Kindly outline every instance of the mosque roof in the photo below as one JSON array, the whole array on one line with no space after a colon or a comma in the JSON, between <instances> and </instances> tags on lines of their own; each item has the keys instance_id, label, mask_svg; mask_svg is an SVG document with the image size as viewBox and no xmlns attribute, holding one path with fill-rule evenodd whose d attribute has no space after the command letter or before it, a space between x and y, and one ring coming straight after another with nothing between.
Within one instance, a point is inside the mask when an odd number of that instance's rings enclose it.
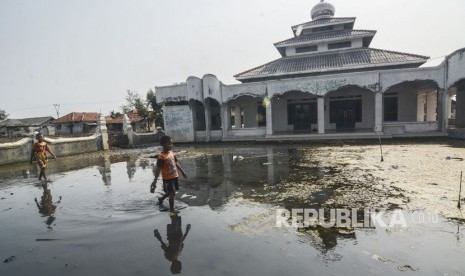
<instances>
[{"instance_id":1,"label":"mosque roof","mask_svg":"<svg viewBox=\"0 0 465 276\"><path fill-rule=\"evenodd\" d=\"M324 74L347 71L364 71L368 69L396 68L417 67L426 62L430 57L393 51L370 48L356 48L354 49L329 51L318 54L302 55L283 57L241 73L234 76L238 81L251 81L274 78L300 76Z\"/></svg>"}]
</instances>

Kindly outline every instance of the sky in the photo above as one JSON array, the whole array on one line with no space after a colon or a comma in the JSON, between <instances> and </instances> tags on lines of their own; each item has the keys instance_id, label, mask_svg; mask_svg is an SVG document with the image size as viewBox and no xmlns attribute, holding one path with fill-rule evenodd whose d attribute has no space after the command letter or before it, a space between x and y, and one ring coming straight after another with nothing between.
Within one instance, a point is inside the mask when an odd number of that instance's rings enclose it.
<instances>
[{"instance_id":1,"label":"sky","mask_svg":"<svg viewBox=\"0 0 465 276\"><path fill-rule=\"evenodd\" d=\"M54 104L59 104L59 115L63 116L71 112L100 112L106 114L113 110L120 111L128 90L138 92L144 99L148 89L183 82L190 76L201 77L208 73L214 74L225 84L237 84L234 75L279 58L279 53L272 44L292 37L291 26L310 21L310 11L320 0L117 0L0 0L0 108L8 113L10 118L25 118L47 116L58 117ZM357 17L354 28L365 30L378 30L370 47L429 56L433 59L428 64L437 65L443 57L464 46L465 0L325 0L336 7L336 17Z\"/></svg>"}]
</instances>

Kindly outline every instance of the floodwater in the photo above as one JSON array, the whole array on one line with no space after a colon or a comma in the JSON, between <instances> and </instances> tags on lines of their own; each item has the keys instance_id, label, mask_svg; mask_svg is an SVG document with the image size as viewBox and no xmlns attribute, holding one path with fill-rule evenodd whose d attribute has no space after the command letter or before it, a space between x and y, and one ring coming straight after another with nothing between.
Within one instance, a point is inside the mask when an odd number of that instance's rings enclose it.
<instances>
[{"instance_id":1,"label":"floodwater","mask_svg":"<svg viewBox=\"0 0 465 276\"><path fill-rule=\"evenodd\" d=\"M37 179L37 169L27 164L0 167L0 259L0 275L167 275L178 273L185 275L465 275L465 246L463 210L465 202L462 198L462 209L457 209L460 173L465 167L465 147L445 141L392 143L383 146L383 163L379 144L286 145L238 144L196 147L176 146L179 161L190 178L180 181L181 188L175 199L189 205L176 216L157 210L156 195L148 193L153 176L154 154L160 149L123 150L61 158L50 162L48 174L53 181L44 187ZM304 208L308 210L322 210L325 220L309 225L293 225L294 218L287 218L285 212ZM359 224L325 227L332 209L352 209ZM383 225L366 223L365 208L375 211ZM159 184L155 193L161 193Z\"/></svg>"}]
</instances>

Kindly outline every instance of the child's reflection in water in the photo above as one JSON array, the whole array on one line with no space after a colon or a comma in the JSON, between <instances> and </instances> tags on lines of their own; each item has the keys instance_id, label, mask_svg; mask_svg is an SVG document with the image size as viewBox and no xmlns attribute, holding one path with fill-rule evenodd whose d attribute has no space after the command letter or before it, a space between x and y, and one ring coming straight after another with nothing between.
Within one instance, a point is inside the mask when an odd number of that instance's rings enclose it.
<instances>
[{"instance_id":1,"label":"child's reflection in water","mask_svg":"<svg viewBox=\"0 0 465 276\"><path fill-rule=\"evenodd\" d=\"M171 216L171 224L167 224L167 235L168 245L164 243L158 230L159 229L154 229L154 236L160 241L162 250L164 251L165 258L171 262L171 270L172 274L177 274L181 273L182 268L182 264L178 259L180 256L183 248L185 237L186 239L187 235L191 228L191 224L187 224L185 234L183 234L182 229L182 224L181 217L176 215Z\"/></svg>"},{"instance_id":2,"label":"child's reflection in water","mask_svg":"<svg viewBox=\"0 0 465 276\"><path fill-rule=\"evenodd\" d=\"M57 205L57 204L61 203L61 196L59 197L59 201L53 203L51 192L49 188L47 187L47 183L43 183L45 184L42 184L43 192L40 203L38 202L37 198L34 199L39 211L44 217L47 216L46 224L49 229L52 229L51 224L54 222L55 218L55 212Z\"/></svg>"}]
</instances>

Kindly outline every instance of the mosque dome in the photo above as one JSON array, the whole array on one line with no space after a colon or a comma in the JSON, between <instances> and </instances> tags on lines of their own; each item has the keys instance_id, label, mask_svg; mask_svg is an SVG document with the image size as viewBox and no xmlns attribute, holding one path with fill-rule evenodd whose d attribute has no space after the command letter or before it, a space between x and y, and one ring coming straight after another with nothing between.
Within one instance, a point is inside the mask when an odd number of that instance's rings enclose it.
<instances>
[{"instance_id":1,"label":"mosque dome","mask_svg":"<svg viewBox=\"0 0 465 276\"><path fill-rule=\"evenodd\" d=\"M334 16L335 12L335 8L332 4L324 2L324 0L321 0L320 3L319 3L312 8L311 12L311 16L312 20L316 20L324 18L330 18Z\"/></svg>"}]
</instances>

